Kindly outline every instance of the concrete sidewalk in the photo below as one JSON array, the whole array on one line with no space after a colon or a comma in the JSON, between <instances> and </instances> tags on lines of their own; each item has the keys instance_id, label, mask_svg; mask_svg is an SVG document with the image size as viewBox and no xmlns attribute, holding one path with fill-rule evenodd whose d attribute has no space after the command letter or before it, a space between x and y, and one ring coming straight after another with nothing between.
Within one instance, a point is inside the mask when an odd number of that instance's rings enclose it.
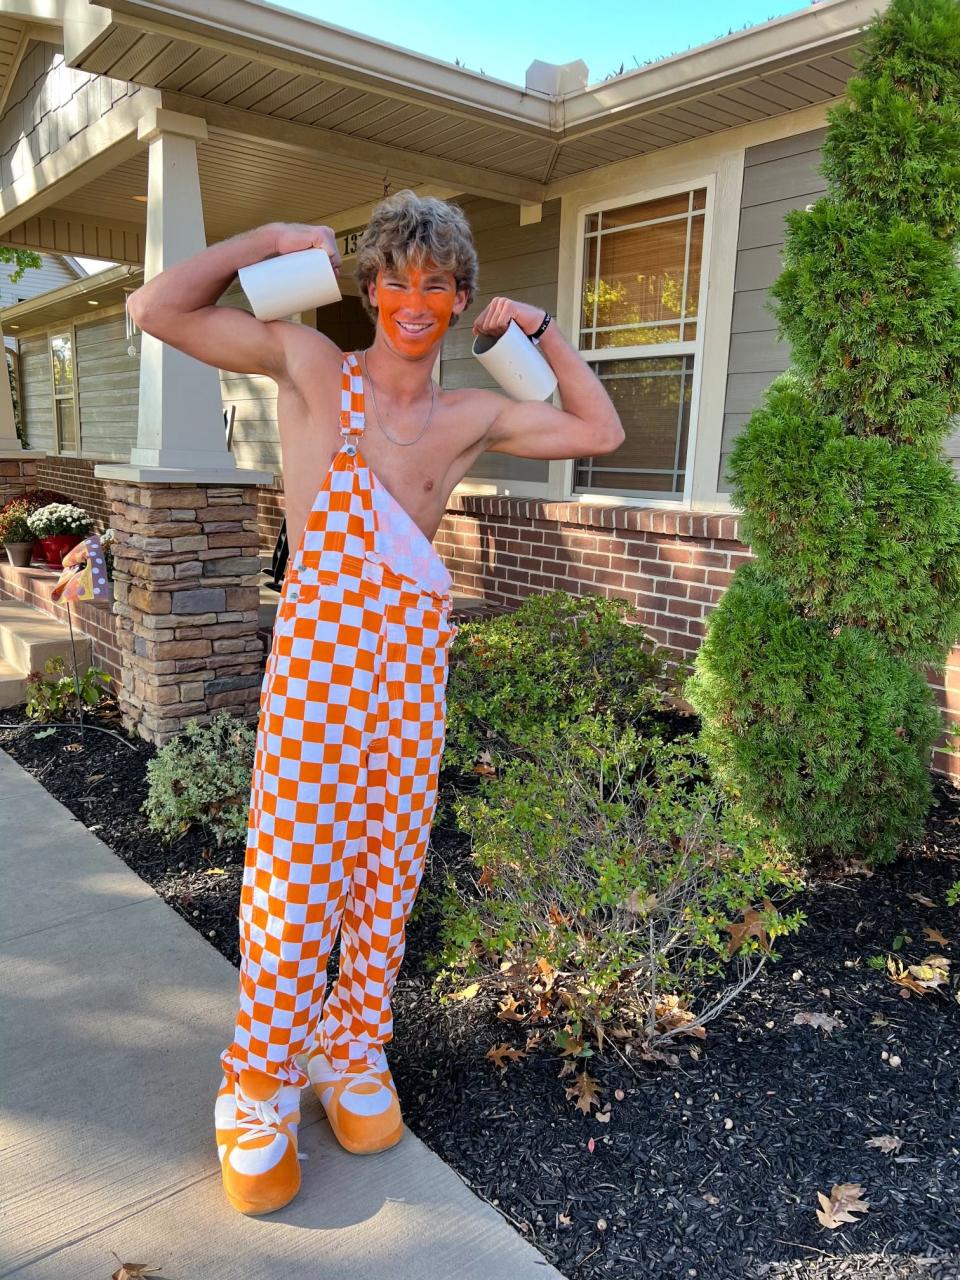
<instances>
[{"instance_id":1,"label":"concrete sidewalk","mask_svg":"<svg viewBox=\"0 0 960 1280\"><path fill-rule=\"evenodd\" d=\"M169 1280L555 1280L561 1275L409 1131L397 1148L376 1157L353 1157L339 1148L311 1091L303 1093L303 1189L289 1207L262 1219L245 1218L232 1210L223 1197L212 1125L214 1099L221 1075L217 1056L231 1036L238 975L232 966L36 782L0 750L0 964L0 1089L0 1275L40 1280L107 1280L120 1260L152 1263Z\"/></svg>"}]
</instances>

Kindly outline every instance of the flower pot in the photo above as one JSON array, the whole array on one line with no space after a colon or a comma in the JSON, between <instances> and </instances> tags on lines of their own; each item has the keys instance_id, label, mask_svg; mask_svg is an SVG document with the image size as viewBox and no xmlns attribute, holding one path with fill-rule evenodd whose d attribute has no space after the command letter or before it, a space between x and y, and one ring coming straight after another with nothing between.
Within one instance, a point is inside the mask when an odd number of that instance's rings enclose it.
<instances>
[{"instance_id":1,"label":"flower pot","mask_svg":"<svg viewBox=\"0 0 960 1280\"><path fill-rule=\"evenodd\" d=\"M83 540L82 535L73 534L45 535L40 540L48 564L56 568L62 568L62 561L67 552Z\"/></svg>"},{"instance_id":2,"label":"flower pot","mask_svg":"<svg viewBox=\"0 0 960 1280\"><path fill-rule=\"evenodd\" d=\"M8 559L11 565L19 567L28 567L31 562L34 543L27 540L27 542L11 542L5 543Z\"/></svg>"}]
</instances>

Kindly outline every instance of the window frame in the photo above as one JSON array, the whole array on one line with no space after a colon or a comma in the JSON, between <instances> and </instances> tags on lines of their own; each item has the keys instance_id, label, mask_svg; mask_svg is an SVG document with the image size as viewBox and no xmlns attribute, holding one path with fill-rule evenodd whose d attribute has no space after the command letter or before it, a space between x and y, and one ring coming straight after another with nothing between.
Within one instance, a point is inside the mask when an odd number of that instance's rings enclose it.
<instances>
[{"instance_id":1,"label":"window frame","mask_svg":"<svg viewBox=\"0 0 960 1280\"><path fill-rule=\"evenodd\" d=\"M46 334L52 409L52 433L50 453L57 456L78 458L82 456L82 445L79 398L79 389L76 326L73 320L66 324L48 328ZM63 450L60 445L57 402L68 398L57 394L55 381L52 342L55 337L68 335L71 343L72 363L72 398L75 420L75 450Z\"/></svg>"},{"instance_id":2,"label":"window frame","mask_svg":"<svg viewBox=\"0 0 960 1280\"><path fill-rule=\"evenodd\" d=\"M691 506L694 492L694 469L697 453L702 378L706 340L708 295L717 188L716 172L708 171L699 175L689 174L657 187L630 188L604 199L578 202L575 213L576 247L573 269L572 319L568 338L581 357L591 365L614 359L637 359L692 355L694 360L683 492L655 495L650 491L575 490L574 483L578 459L562 459L564 500L586 503L612 501L623 504L674 508ZM694 191L701 188L706 190L700 272L700 285L697 302L697 335L693 341L686 341L585 350L580 348L581 313L584 263L587 245L586 223L589 217L597 213Z\"/></svg>"}]
</instances>

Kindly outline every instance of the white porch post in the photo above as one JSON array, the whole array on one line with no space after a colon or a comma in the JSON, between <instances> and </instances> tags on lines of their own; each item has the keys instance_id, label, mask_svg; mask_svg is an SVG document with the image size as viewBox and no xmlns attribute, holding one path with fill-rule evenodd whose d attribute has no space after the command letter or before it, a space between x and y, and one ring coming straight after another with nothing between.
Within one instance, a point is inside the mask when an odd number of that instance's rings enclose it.
<instances>
[{"instance_id":1,"label":"white porch post","mask_svg":"<svg viewBox=\"0 0 960 1280\"><path fill-rule=\"evenodd\" d=\"M202 483L264 483L273 478L265 473L238 470L234 456L226 449L219 371L144 333L141 350L137 445L131 450L129 465L99 465L95 472L100 478L161 482ZM149 144L147 233L145 259L145 280L206 248L197 160L197 143L207 138L206 120L154 107L139 122L138 137Z\"/></svg>"},{"instance_id":2,"label":"white porch post","mask_svg":"<svg viewBox=\"0 0 960 1280\"><path fill-rule=\"evenodd\" d=\"M9 499L20 495L37 485L37 463L47 455L41 451L24 449L17 436L12 396L6 366L3 331L0 326L0 354L3 366L0 370L0 507Z\"/></svg>"},{"instance_id":3,"label":"white porch post","mask_svg":"<svg viewBox=\"0 0 960 1280\"><path fill-rule=\"evenodd\" d=\"M4 355L4 365L0 382L0 458L18 457L25 452L17 436L12 396L7 371L2 326L0 326L0 350Z\"/></svg>"}]
</instances>

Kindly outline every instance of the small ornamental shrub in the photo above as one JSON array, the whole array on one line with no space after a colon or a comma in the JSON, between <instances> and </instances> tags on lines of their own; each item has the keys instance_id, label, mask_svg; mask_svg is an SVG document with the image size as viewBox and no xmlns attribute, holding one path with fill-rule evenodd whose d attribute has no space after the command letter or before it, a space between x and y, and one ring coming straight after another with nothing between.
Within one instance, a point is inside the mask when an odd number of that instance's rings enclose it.
<instances>
[{"instance_id":1,"label":"small ornamental shrub","mask_svg":"<svg viewBox=\"0 0 960 1280\"><path fill-rule=\"evenodd\" d=\"M788 849L809 859L824 851L838 858L862 851L878 862L891 859L899 843L920 833L932 795L926 760L941 727L932 692L919 670L895 657L867 630L854 627L830 628L795 611L780 584L765 579L757 565L748 565L736 575L707 633L696 687L698 707L704 717L701 743L732 808L768 826Z\"/></svg>"},{"instance_id":2,"label":"small ornamental shrub","mask_svg":"<svg viewBox=\"0 0 960 1280\"><path fill-rule=\"evenodd\" d=\"M97 706L112 679L111 675L93 666L76 676L66 672L64 659L58 657L47 660L43 673L33 673L28 682L28 695L25 709L28 718L42 722L53 720L85 707L93 708Z\"/></svg>"},{"instance_id":3,"label":"small ornamental shrub","mask_svg":"<svg viewBox=\"0 0 960 1280\"><path fill-rule=\"evenodd\" d=\"M245 840L247 831L256 731L221 710L206 727L194 720L188 721L184 733L162 746L147 766L148 794L143 806L150 829L170 842L196 822L213 834L218 844Z\"/></svg>"},{"instance_id":4,"label":"small ornamental shrub","mask_svg":"<svg viewBox=\"0 0 960 1280\"><path fill-rule=\"evenodd\" d=\"M448 685L445 766L469 772L485 761L495 763L535 747L544 731L573 724L586 715L598 715L610 710L619 725L642 724L663 707L663 658L634 621L637 613L624 601L590 596L580 597L560 591L529 597L510 614L463 624L452 652Z\"/></svg>"},{"instance_id":5,"label":"small ornamental shrub","mask_svg":"<svg viewBox=\"0 0 960 1280\"><path fill-rule=\"evenodd\" d=\"M81 508L73 504L52 503L31 512L26 519L36 538L60 535L73 535L84 537L93 531L93 519Z\"/></svg>"},{"instance_id":6,"label":"small ornamental shrub","mask_svg":"<svg viewBox=\"0 0 960 1280\"><path fill-rule=\"evenodd\" d=\"M13 500L4 506L0 513L0 542L7 543L22 543L34 541L34 535L27 521L29 509L24 501Z\"/></svg>"},{"instance_id":7,"label":"small ornamental shrub","mask_svg":"<svg viewBox=\"0 0 960 1280\"><path fill-rule=\"evenodd\" d=\"M939 724L925 669L942 670L949 650L960 638L960 484L941 452L960 405L960 5L954 0L893 0L865 32L863 63L843 102L830 110L822 156L828 194L809 207L788 213L783 270L772 290L780 338L791 342L793 369L775 381L734 446L729 471L756 562L741 568L713 614L686 695L704 720L703 747L739 814L769 828L779 844L811 858L863 852L881 861L920 831L932 794L926 769Z\"/></svg>"},{"instance_id":8,"label":"small ornamental shrub","mask_svg":"<svg viewBox=\"0 0 960 1280\"><path fill-rule=\"evenodd\" d=\"M469 868L448 874L442 911L438 987L485 988L507 995L513 1020L552 1023L561 1037L592 1029L601 1045L613 1022L621 1039L635 1036L648 1046L697 1029L724 1005L724 992L754 976L762 960L776 957L771 941L800 927L803 913L780 914L771 899L784 896L800 884L788 862L754 834L733 828L689 738L666 743L618 725L612 711L546 730L522 757L507 762L499 779L483 778L478 793L457 799L458 824L472 837ZM696 1007L706 985L713 989L711 1000Z\"/></svg>"}]
</instances>

